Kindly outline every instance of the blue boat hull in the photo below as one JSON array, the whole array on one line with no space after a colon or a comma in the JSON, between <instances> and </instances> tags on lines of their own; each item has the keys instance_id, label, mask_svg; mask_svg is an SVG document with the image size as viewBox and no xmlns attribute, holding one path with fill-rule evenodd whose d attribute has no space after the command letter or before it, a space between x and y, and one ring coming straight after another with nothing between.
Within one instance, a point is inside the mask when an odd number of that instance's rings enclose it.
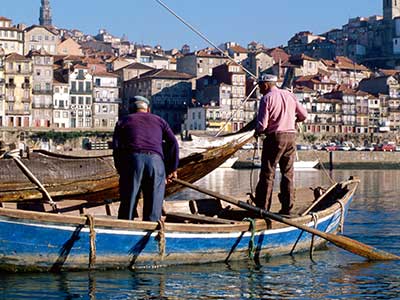
<instances>
[{"instance_id":1,"label":"blue boat hull","mask_svg":"<svg viewBox=\"0 0 400 300\"><path fill-rule=\"evenodd\" d=\"M160 230L158 224L149 222L132 222L117 220L104 220L94 218L94 226L88 226L85 217L69 217L53 214L17 211L0 208L0 269L11 271L41 271L77 270L88 269L90 261L92 267L97 269L120 268L138 268L185 264L192 264L243 259L247 258L250 250L258 257L282 255L310 249L312 235L294 227L282 226L272 229L258 229L261 220L258 221L256 229L252 229L249 222L230 225L209 225L166 224L164 230ZM353 198L353 191L346 198L343 206L335 204L314 221L310 217L307 225L313 228L316 224L319 230L335 234ZM315 236L314 246L318 247L327 242ZM94 242L95 248L91 247L91 241ZM89 235L95 233L95 239Z\"/></svg>"}]
</instances>

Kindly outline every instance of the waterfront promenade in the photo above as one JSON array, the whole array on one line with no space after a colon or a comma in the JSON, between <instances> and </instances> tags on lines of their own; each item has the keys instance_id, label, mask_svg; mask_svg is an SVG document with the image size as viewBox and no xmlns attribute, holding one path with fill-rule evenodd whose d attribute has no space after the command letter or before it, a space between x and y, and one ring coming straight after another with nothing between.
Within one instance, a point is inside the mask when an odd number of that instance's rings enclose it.
<instances>
[{"instance_id":1,"label":"waterfront promenade","mask_svg":"<svg viewBox=\"0 0 400 300\"><path fill-rule=\"evenodd\" d=\"M301 150L297 151L299 160L304 161L313 161L318 160L325 165L329 169L330 159L332 159L334 169L400 169L400 152L369 151L332 151L334 152L311 150ZM254 150L241 150L236 154L239 158L237 165L242 165L249 166L252 161Z\"/></svg>"}]
</instances>

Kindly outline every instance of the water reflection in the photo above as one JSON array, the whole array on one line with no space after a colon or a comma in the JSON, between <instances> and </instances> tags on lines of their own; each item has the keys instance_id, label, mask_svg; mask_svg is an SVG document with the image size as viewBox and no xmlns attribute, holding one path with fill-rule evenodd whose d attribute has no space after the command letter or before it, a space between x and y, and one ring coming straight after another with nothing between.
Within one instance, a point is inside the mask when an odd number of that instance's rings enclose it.
<instances>
[{"instance_id":1,"label":"water reflection","mask_svg":"<svg viewBox=\"0 0 400 300\"><path fill-rule=\"evenodd\" d=\"M309 259L309 253L297 254L293 257L281 257L268 260L261 258L259 264L249 261L191 266L184 266L155 269L130 271L78 272L55 274L0 274L0 299L87 299L91 300L116 299L273 299L399 299L400 291L400 262L366 262L364 259L330 245L327 250L314 252L313 261ZM344 171L334 170L333 175L336 180L348 179L351 175L360 176L361 183L345 223L345 234L355 239L387 251L400 255L400 211L398 189L400 178L400 171L392 170ZM249 191L250 171L218 170L202 180L197 184L227 194L243 196ZM320 171L296 173L296 186L329 185L329 179ZM205 196L189 191L185 191L178 196L187 199L190 195Z\"/></svg>"}]
</instances>

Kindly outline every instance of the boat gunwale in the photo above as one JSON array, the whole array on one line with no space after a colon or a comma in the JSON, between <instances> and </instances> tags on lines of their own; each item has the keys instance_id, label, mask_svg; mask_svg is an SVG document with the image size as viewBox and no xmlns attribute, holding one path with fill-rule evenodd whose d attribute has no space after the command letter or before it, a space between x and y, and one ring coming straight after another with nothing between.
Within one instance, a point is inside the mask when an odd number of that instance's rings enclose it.
<instances>
[{"instance_id":1,"label":"boat gunwale","mask_svg":"<svg viewBox=\"0 0 400 300\"><path fill-rule=\"evenodd\" d=\"M57 224L66 226L71 225L87 225L88 221L88 217L83 215L77 216L58 214L43 212L27 211L0 207L0 217L14 219L18 219L22 222L29 224L29 221ZM248 231L250 226L249 221L238 221L231 224L205 224L175 223L165 222L165 232L192 232L196 233L239 232ZM94 216L94 221L95 227L110 228L116 230L136 230L155 231L159 230L159 225L157 222L139 221L132 221L116 219L110 219ZM288 225L274 221L270 223L263 219L257 219L255 229L257 231L272 229L291 228ZM317 212L318 220L333 214L342 209L342 205L337 202L323 210ZM344 196L340 200L345 207L354 194L358 186L358 182L349 180L350 184L354 183L354 186L348 190ZM301 216L289 219L292 221L303 224L307 224L312 221L312 216L310 215Z\"/></svg>"}]
</instances>

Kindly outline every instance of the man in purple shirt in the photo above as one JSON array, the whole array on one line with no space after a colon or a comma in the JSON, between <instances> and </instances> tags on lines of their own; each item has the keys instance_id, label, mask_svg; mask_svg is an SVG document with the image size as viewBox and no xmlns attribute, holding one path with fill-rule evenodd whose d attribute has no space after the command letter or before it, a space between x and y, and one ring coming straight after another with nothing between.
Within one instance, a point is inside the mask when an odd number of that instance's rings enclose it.
<instances>
[{"instance_id":1,"label":"man in purple shirt","mask_svg":"<svg viewBox=\"0 0 400 300\"><path fill-rule=\"evenodd\" d=\"M263 74L258 82L260 91L263 96L260 103L257 119L257 125L255 135L265 134L265 138L263 144L259 181L256 188L256 193L254 201L257 206L268 211L271 207L272 196L276 166L279 164L282 176L280 186L280 190L279 199L281 203L281 207L280 214L290 215L291 210L295 200L293 179L294 175L294 165L296 146L296 122L301 122L307 119L307 112L296 99L295 95L287 90L279 89L276 86L277 77L273 75Z\"/></svg>"},{"instance_id":2,"label":"man in purple shirt","mask_svg":"<svg viewBox=\"0 0 400 300\"><path fill-rule=\"evenodd\" d=\"M172 131L166 121L159 117L149 112L149 101L145 98L141 96L136 96L130 103L129 112L130 114L118 121L115 128L113 139L113 153L115 166L120 176L120 198L121 202L117 218L130 220L134 219L138 195L140 190L142 190L144 199L143 216L143 220L150 221L158 221L161 217L162 209L162 205L164 198L166 181L170 182L173 178L177 178L177 170L179 162L179 150L177 141Z\"/></svg>"}]
</instances>

